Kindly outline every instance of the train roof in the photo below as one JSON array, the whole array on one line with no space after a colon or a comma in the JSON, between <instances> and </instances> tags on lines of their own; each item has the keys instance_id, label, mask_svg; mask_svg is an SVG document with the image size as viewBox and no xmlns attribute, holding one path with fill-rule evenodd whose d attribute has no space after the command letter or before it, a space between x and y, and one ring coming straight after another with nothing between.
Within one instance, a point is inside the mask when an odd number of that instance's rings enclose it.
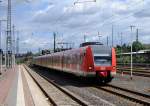
<instances>
[{"instance_id":1,"label":"train roof","mask_svg":"<svg viewBox=\"0 0 150 106\"><path fill-rule=\"evenodd\" d=\"M82 47L90 45L104 45L100 42L85 42L81 44L80 43L80 47Z\"/></svg>"},{"instance_id":2,"label":"train roof","mask_svg":"<svg viewBox=\"0 0 150 106\"><path fill-rule=\"evenodd\" d=\"M53 53L40 56L36 57L33 58L42 58L40 57L45 58L48 56L53 55L57 55L68 52L69 54L70 52L68 51L74 51L89 47L91 47L93 51L94 54L100 54L98 53L104 54L109 53L110 55L111 51L111 47L107 46L104 45L99 42L96 43L96 42L91 43L90 41L90 45L86 45L82 46L79 48L77 48L69 50L58 52ZM87 42L86 42L87 44L89 43Z\"/></svg>"}]
</instances>

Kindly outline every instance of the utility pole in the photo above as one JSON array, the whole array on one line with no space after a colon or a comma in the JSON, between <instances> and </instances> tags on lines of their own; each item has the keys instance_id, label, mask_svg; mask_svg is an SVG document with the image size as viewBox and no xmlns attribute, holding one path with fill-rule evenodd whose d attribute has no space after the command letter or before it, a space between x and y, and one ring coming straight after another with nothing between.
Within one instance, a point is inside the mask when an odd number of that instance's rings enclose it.
<instances>
[{"instance_id":1,"label":"utility pole","mask_svg":"<svg viewBox=\"0 0 150 106\"><path fill-rule=\"evenodd\" d=\"M102 35L98 32L99 41L100 43L100 37L102 37Z\"/></svg>"},{"instance_id":2,"label":"utility pole","mask_svg":"<svg viewBox=\"0 0 150 106\"><path fill-rule=\"evenodd\" d=\"M38 48L39 56L41 53L41 48Z\"/></svg>"},{"instance_id":3,"label":"utility pole","mask_svg":"<svg viewBox=\"0 0 150 106\"><path fill-rule=\"evenodd\" d=\"M114 37L114 26L112 24L112 48L114 45L114 41L113 43Z\"/></svg>"},{"instance_id":4,"label":"utility pole","mask_svg":"<svg viewBox=\"0 0 150 106\"><path fill-rule=\"evenodd\" d=\"M12 68L12 38L11 34L12 36L11 25L11 0L8 0L8 5L7 18L7 31L6 44L6 67L8 68Z\"/></svg>"},{"instance_id":5,"label":"utility pole","mask_svg":"<svg viewBox=\"0 0 150 106\"><path fill-rule=\"evenodd\" d=\"M0 75L2 72L2 54L1 41L1 19L0 21ZM0 0L0 4L2 1Z\"/></svg>"},{"instance_id":6,"label":"utility pole","mask_svg":"<svg viewBox=\"0 0 150 106\"><path fill-rule=\"evenodd\" d=\"M121 31L121 48L123 43L122 42L122 37L123 33Z\"/></svg>"},{"instance_id":7,"label":"utility pole","mask_svg":"<svg viewBox=\"0 0 150 106\"><path fill-rule=\"evenodd\" d=\"M136 27L132 25L130 26L131 32L131 73L130 77L132 81L133 73L133 60L132 56L133 56L132 52L132 48L133 44L132 46L133 42L132 40L133 32L133 28Z\"/></svg>"},{"instance_id":8,"label":"utility pole","mask_svg":"<svg viewBox=\"0 0 150 106\"><path fill-rule=\"evenodd\" d=\"M118 38L120 38L120 43L119 41L120 47L122 47L122 33L123 35L122 31L120 34L118 31Z\"/></svg>"},{"instance_id":9,"label":"utility pole","mask_svg":"<svg viewBox=\"0 0 150 106\"><path fill-rule=\"evenodd\" d=\"M84 42L86 42L86 35L84 35Z\"/></svg>"},{"instance_id":10,"label":"utility pole","mask_svg":"<svg viewBox=\"0 0 150 106\"><path fill-rule=\"evenodd\" d=\"M16 41L17 39L16 44L16 55L18 58L19 54L19 31L17 31L17 37Z\"/></svg>"},{"instance_id":11,"label":"utility pole","mask_svg":"<svg viewBox=\"0 0 150 106\"><path fill-rule=\"evenodd\" d=\"M120 45L121 49L121 53L122 63L123 61L123 57L122 52L123 54L122 45L123 47L122 42L122 37L123 33L121 31L121 36L120 34L121 40L120 38L121 42L121 47Z\"/></svg>"},{"instance_id":12,"label":"utility pole","mask_svg":"<svg viewBox=\"0 0 150 106\"><path fill-rule=\"evenodd\" d=\"M15 65L15 55L16 51L15 46L15 26L13 24L13 31L12 44L13 42L12 47L12 63L14 67Z\"/></svg>"},{"instance_id":13,"label":"utility pole","mask_svg":"<svg viewBox=\"0 0 150 106\"><path fill-rule=\"evenodd\" d=\"M54 52L56 52L56 33L54 31L53 35L54 37Z\"/></svg>"},{"instance_id":14,"label":"utility pole","mask_svg":"<svg viewBox=\"0 0 150 106\"><path fill-rule=\"evenodd\" d=\"M138 40L139 36L139 29L137 27L137 31L136 29L137 33L136 31L136 42L140 41Z\"/></svg>"},{"instance_id":15,"label":"utility pole","mask_svg":"<svg viewBox=\"0 0 150 106\"><path fill-rule=\"evenodd\" d=\"M0 76L2 73L2 55L1 42L1 19L0 21ZM2 1L0 0L0 4Z\"/></svg>"},{"instance_id":16,"label":"utility pole","mask_svg":"<svg viewBox=\"0 0 150 106\"><path fill-rule=\"evenodd\" d=\"M109 40L107 35L107 47L108 45L108 40Z\"/></svg>"}]
</instances>

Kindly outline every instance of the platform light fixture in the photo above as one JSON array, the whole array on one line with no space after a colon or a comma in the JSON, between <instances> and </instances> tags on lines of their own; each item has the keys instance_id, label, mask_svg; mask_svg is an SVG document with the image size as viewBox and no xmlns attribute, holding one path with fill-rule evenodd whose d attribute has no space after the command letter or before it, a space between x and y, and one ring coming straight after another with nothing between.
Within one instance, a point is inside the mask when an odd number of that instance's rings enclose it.
<instances>
[{"instance_id":1,"label":"platform light fixture","mask_svg":"<svg viewBox=\"0 0 150 106\"><path fill-rule=\"evenodd\" d=\"M92 0L82 1L76 0L78 1L74 2L74 5L82 3L92 2L96 2L96 0Z\"/></svg>"},{"instance_id":2,"label":"platform light fixture","mask_svg":"<svg viewBox=\"0 0 150 106\"><path fill-rule=\"evenodd\" d=\"M133 32L133 28L136 27L132 25L130 26L131 32L131 54L130 52L131 56L131 62L130 60L131 64L131 70L130 75L131 81L133 78L133 57L132 59L133 55L132 50L133 46L132 48L133 44L133 39L132 41Z\"/></svg>"}]
</instances>

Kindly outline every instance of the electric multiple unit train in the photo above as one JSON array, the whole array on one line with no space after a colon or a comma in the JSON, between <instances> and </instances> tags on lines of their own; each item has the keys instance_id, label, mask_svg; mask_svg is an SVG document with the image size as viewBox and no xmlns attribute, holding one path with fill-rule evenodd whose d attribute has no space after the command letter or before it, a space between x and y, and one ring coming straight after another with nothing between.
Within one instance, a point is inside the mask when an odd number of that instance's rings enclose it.
<instances>
[{"instance_id":1,"label":"electric multiple unit train","mask_svg":"<svg viewBox=\"0 0 150 106\"><path fill-rule=\"evenodd\" d=\"M87 42L80 45L80 48L63 51L40 56L33 58L33 64L36 65L44 67L61 71L74 74L77 75L87 77L95 77L100 81L106 83L110 82L115 74L116 74L116 56L115 49L110 47L106 46L103 45L98 42Z\"/></svg>"}]
</instances>

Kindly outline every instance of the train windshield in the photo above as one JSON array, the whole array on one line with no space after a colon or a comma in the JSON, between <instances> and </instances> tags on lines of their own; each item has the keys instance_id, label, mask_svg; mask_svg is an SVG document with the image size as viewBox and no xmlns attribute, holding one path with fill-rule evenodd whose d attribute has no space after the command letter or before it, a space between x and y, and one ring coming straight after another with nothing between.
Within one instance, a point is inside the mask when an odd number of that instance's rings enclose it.
<instances>
[{"instance_id":1,"label":"train windshield","mask_svg":"<svg viewBox=\"0 0 150 106\"><path fill-rule=\"evenodd\" d=\"M92 46L92 50L93 52L95 65L102 66L111 66L112 60L111 51L111 47L106 46L102 45L92 45L91 48Z\"/></svg>"},{"instance_id":2,"label":"train windshield","mask_svg":"<svg viewBox=\"0 0 150 106\"><path fill-rule=\"evenodd\" d=\"M102 66L111 66L111 56L94 56L94 59L95 65Z\"/></svg>"}]
</instances>

